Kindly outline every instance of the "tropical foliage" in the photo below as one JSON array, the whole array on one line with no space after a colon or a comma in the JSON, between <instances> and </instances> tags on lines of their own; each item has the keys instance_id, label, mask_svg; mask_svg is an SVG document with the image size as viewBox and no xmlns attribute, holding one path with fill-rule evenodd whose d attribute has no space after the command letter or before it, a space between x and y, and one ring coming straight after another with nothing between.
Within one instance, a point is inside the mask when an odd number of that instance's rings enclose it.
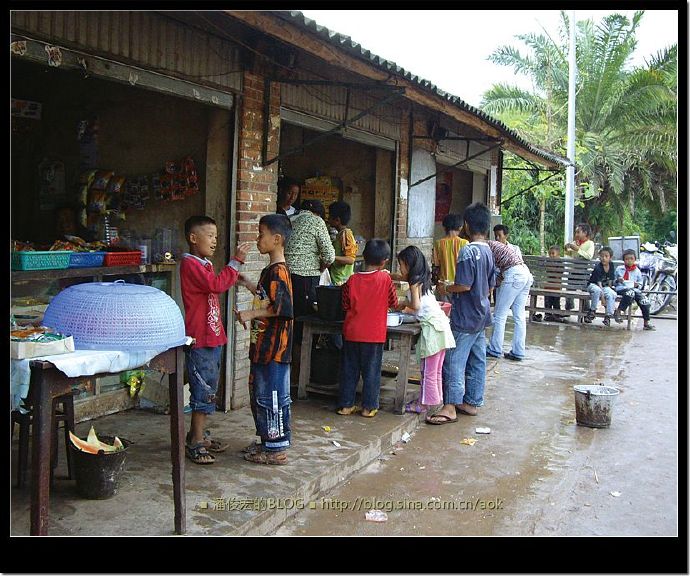
<instances>
[{"instance_id":1,"label":"tropical foliage","mask_svg":"<svg viewBox=\"0 0 690 576\"><path fill-rule=\"evenodd\" d=\"M609 15L597 23L591 20L578 21L576 33L577 80L576 85L576 221L587 221L605 242L607 236L626 235L637 232L651 239L667 235L668 231L660 229L659 223L664 222L675 230L675 209L677 198L677 44L648 58L643 66L630 67L629 63L636 47L636 33L645 12L637 11L631 20L620 14ZM497 117L531 142L566 157L568 86L568 54L569 18L562 11L558 38L553 38L546 33L516 36L527 47L525 52L511 46L501 46L489 57L493 62L513 68L516 74L525 75L532 80L533 90L498 84L485 93L482 105L483 110ZM504 222L535 237L540 221L534 219L534 207L542 204L547 235L562 237L564 179L554 188L554 179L527 192L532 199L504 201L520 189L528 172L506 171L503 176ZM525 162L513 162L514 167L529 167Z\"/></svg>"}]
</instances>

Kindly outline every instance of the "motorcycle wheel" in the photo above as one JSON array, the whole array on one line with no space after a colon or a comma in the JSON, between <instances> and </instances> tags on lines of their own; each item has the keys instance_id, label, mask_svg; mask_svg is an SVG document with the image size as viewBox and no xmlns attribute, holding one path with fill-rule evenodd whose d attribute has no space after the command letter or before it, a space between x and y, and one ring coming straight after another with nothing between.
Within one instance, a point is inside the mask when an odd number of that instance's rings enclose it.
<instances>
[{"instance_id":1,"label":"motorcycle wheel","mask_svg":"<svg viewBox=\"0 0 690 576\"><path fill-rule=\"evenodd\" d=\"M650 304L650 315L656 315L662 312L668 305L673 297L673 294L656 293L658 294L649 294ZM650 291L667 292L675 292L675 287L671 278L668 277L663 279L661 283L655 283L650 289Z\"/></svg>"}]
</instances>

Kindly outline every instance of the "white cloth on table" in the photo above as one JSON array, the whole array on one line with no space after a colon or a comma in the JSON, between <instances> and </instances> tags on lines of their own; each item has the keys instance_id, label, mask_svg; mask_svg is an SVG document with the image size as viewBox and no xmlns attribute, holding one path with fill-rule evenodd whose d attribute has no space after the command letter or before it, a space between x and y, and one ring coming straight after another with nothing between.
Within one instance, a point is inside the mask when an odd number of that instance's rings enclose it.
<instances>
[{"instance_id":1,"label":"white cloth on table","mask_svg":"<svg viewBox=\"0 0 690 576\"><path fill-rule=\"evenodd\" d=\"M27 411L21 407L21 401L28 395L30 380L30 362L36 360L46 361L51 363L59 370L69 377L88 376L100 373L116 373L141 367L146 364L157 355L165 352L168 348L154 350L132 351L106 351L80 350L65 354L43 356L35 358L18 360L11 359L11 410L19 409L23 414ZM187 338L187 345L192 339Z\"/></svg>"}]
</instances>

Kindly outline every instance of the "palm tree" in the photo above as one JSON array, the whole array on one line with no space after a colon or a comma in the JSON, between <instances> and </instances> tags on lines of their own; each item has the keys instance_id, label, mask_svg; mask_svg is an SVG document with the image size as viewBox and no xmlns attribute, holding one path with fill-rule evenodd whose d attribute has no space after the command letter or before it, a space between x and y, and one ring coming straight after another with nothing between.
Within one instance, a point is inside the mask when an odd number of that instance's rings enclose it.
<instances>
[{"instance_id":1,"label":"palm tree","mask_svg":"<svg viewBox=\"0 0 690 576\"><path fill-rule=\"evenodd\" d=\"M576 188L579 201L584 208L584 219L597 225L597 208L610 204L621 218L626 211L633 212L637 197L659 204L663 212L667 205L664 188L676 170L677 46L672 46L656 55L644 66L629 70L628 64L636 46L635 33L645 12L637 11L631 20L620 14L609 15L596 24L591 20L577 22L577 36L576 159L577 163ZM508 120L520 119L514 126L528 138L564 155L567 123L568 75L568 39L569 21L565 12L561 12L560 38L554 39L546 33L516 36L529 48L526 54L510 46L499 47L489 58L493 62L513 68L515 72L531 78L534 89L530 91L505 85L496 85L484 94L482 110Z\"/></svg>"}]
</instances>

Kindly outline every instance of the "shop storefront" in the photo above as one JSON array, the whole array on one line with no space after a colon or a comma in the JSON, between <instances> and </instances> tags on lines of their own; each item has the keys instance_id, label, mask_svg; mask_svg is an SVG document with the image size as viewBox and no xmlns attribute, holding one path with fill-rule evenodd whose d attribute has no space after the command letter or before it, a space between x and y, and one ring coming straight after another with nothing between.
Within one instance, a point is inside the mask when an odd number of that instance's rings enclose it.
<instances>
[{"instance_id":1,"label":"shop storefront","mask_svg":"<svg viewBox=\"0 0 690 576\"><path fill-rule=\"evenodd\" d=\"M227 260L234 212L232 154L235 137L236 95L241 86L237 49L229 42L211 37L176 20L153 12L12 12L11 48L12 145L11 156L11 237L26 249L69 248L61 223L66 207L70 207L72 235L109 245L105 250L143 251L141 259L116 268L105 266L40 270L29 267L12 271L12 298L15 311L41 310L55 293L71 283L120 278L161 288L174 298L182 310L176 262L185 250L184 221L191 215L205 213L215 218L223 232L215 257L217 267ZM77 419L85 419L133 406L136 398L118 376L95 379L76 398ZM167 392L150 381L146 393L152 404L163 403Z\"/></svg>"},{"instance_id":2,"label":"shop storefront","mask_svg":"<svg viewBox=\"0 0 690 576\"><path fill-rule=\"evenodd\" d=\"M280 177L300 184L302 192L298 201L308 198L315 198L321 201L326 209L331 202L342 199L352 208L352 218L349 224L360 244L360 253L366 240L375 237L383 238L393 245L393 224L396 159L400 136L399 123L400 111L392 105L380 103L389 95L352 83L325 81L318 85L302 84L295 82L281 85L281 109L280 152L278 158Z\"/></svg>"}]
</instances>

